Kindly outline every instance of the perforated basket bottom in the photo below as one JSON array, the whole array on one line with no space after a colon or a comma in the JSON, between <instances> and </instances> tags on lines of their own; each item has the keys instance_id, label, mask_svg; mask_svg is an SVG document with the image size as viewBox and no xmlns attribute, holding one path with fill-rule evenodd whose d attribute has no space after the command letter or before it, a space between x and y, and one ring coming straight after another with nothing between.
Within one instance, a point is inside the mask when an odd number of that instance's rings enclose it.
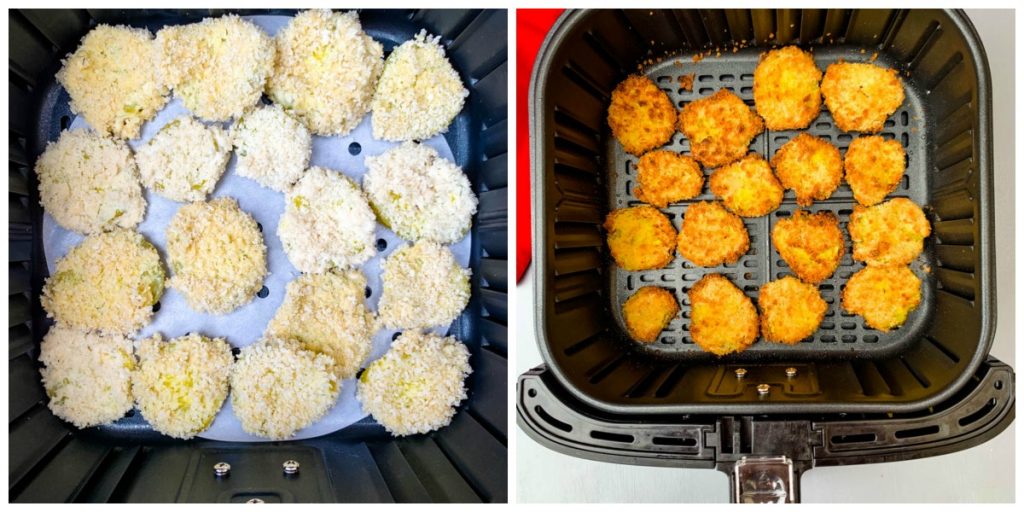
<instances>
[{"instance_id":1,"label":"perforated basket bottom","mask_svg":"<svg viewBox=\"0 0 1024 512\"><path fill-rule=\"evenodd\" d=\"M634 272L624 271L608 259L609 291L612 312L626 343L634 344L636 349L671 358L702 359L716 358L693 343L689 331L690 306L687 291L704 275L720 272L756 301L761 284L792 274L771 243L770 231L777 221L799 209L792 191L787 190L781 207L767 216L743 219L750 235L751 249L734 264L705 268L695 266L678 255L666 268ZM744 352L727 357L736 360L765 359L802 359L827 357L855 357L882 358L902 351L920 337L933 310L934 281L926 270L934 266L931 242L926 242L924 252L910 267L923 281L921 305L911 313L903 326L886 333L867 327L861 317L846 312L841 305L842 289L849 277L864 266L851 258L852 248L846 227L855 202L845 181L827 201L817 201L808 211L831 211L839 217L847 252L835 274L819 284L819 290L829 306L822 324L812 336L793 346L759 341ZM693 63L688 55L667 59L647 69L646 74L667 93L678 108L723 88L731 90L753 108L753 74L761 50L746 49ZM889 197L908 197L924 207L928 204L930 157L927 150L927 124L921 94L907 77L903 76L906 99L900 109L887 120L882 135L902 142L908 156L908 166L901 185ZM628 340L621 312L623 304L638 288L654 285L673 291L683 309L653 344L637 344ZM754 139L749 149L769 159L785 143L802 131L832 142L843 154L856 133L845 133L834 126L831 115L823 105L821 114L806 130L766 131ZM609 172L609 207L620 208L642 204L633 194L637 157L625 153L610 135L606 137ZM821 69L841 58L847 61L868 61L872 54L857 47L815 48L815 59ZM690 203L717 199L705 184L702 194L693 200L672 204L663 210L677 230ZM678 131L664 148L690 155L689 141ZM694 73L692 92L679 88L679 77ZM877 64L900 68L879 54ZM714 169L704 169L705 177Z\"/></svg>"}]
</instances>

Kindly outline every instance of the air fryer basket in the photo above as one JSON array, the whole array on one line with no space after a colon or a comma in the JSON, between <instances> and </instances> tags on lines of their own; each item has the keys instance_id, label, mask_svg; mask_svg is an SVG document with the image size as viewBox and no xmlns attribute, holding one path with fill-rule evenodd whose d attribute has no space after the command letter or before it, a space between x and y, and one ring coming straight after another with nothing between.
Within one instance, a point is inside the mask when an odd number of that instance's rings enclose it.
<instances>
[{"instance_id":1,"label":"air fryer basket","mask_svg":"<svg viewBox=\"0 0 1024 512\"><path fill-rule=\"evenodd\" d=\"M470 394L449 427L426 435L395 439L369 418L333 434L314 439L253 445L197 440L176 443L153 432L138 414L108 427L78 430L51 415L38 375L38 344L49 325L37 299L46 273L40 231L42 214L32 165L48 140L54 140L68 122L67 93L53 80L62 58L76 47L81 37L98 23L125 24L157 30L164 25L190 22L226 13L222 10L152 11L90 10L23 10L10 12L9 99L10 121L9 315L9 494L12 501L236 502L257 499L269 502L345 501L349 502L408 501L506 502L507 262L507 179L506 156L507 79L506 12L502 10L443 10L361 11L360 18L366 31L383 43L387 52L423 28L441 36L449 56L470 92L468 104L445 135L459 165L466 171L480 202L472 230L472 299L451 332L470 347L473 373L466 383ZM281 463L292 458L302 464L298 476L284 476ZM215 478L212 467L219 461L233 466L228 478ZM242 11L237 14L295 14L291 11Z\"/></svg>"},{"instance_id":2,"label":"air fryer basket","mask_svg":"<svg viewBox=\"0 0 1024 512\"><path fill-rule=\"evenodd\" d=\"M539 54L532 87L532 121L536 196L537 302L541 351L551 370L582 402L614 413L697 413L757 411L766 412L888 412L918 410L942 401L962 386L987 355L995 324L989 79L985 55L967 18L956 12L905 10L684 10L654 13L643 11L581 11L562 16ZM736 264L710 269L695 268L678 256L668 269L624 273L607 257L601 223L608 210L636 203L631 191L635 157L624 155L611 137L604 118L611 90L628 74L642 68L679 106L726 86L752 104L752 76L759 52L783 43L812 48L818 62L877 60L900 70L908 96L903 106L888 122L883 134L901 141L908 153L907 177L894 195L909 197L926 206L933 229L923 256L912 266L924 281L922 303L901 328L885 334L865 327L860 318L844 312L839 304L842 282L861 266L847 256L836 275L819 286L830 307L822 327L812 338L795 346L759 343L741 354L718 358L701 351L688 339L686 290L707 271L725 273L753 298L761 284L788 273L769 241L770 226L796 208L790 192L780 209L766 217L745 220L752 236L752 250ZM620 305L633 290L649 283L675 290L684 310L657 342L648 346L632 343L621 329ZM825 108L809 130L845 148L853 136L838 131ZM797 132L765 131L750 148L768 157ZM834 211L845 223L854 203L845 184L832 198L813 207ZM678 76L695 72L693 92L679 89ZM678 228L686 203L666 210ZM688 150L686 139L677 133L668 147ZM738 364L749 372L743 381L733 376ZM772 386L767 397L756 393L758 383ZM787 377L783 370L795 364L798 376ZM706 56L700 63L689 58L700 51Z\"/></svg>"},{"instance_id":3,"label":"air fryer basket","mask_svg":"<svg viewBox=\"0 0 1024 512\"><path fill-rule=\"evenodd\" d=\"M975 30L962 12L931 10L616 10L568 12L556 22L538 56L531 85L531 153L534 189L537 332L544 364L520 377L517 392L517 424L542 445L574 456L626 464L716 468L731 475L733 501L798 501L800 473L813 467L904 460L960 450L986 441L1004 429L1014 418L1013 370L988 355L995 326L990 84L987 61ZM761 284L788 273L768 238L773 224L797 208L789 191L781 208L764 218L746 219L753 249L734 265L700 270L677 256L669 268L635 273L619 270L607 254L601 222L611 209L637 204L632 192L636 158L622 152L604 121L612 89L630 73L646 73L680 107L724 86L752 105L752 76L760 51L790 43L812 50L820 67L837 60L876 61L900 70L908 100L887 122L882 134L900 141L908 153L908 173L895 194L924 205L934 230L913 270L924 280L921 305L901 328L889 333L874 332L839 306L842 283L859 268L847 254L835 275L819 287L830 308L819 332L796 346L759 343L742 353L720 358L699 351L688 338L686 290L706 272L723 273L754 299ZM620 307L633 290L648 283L674 290L683 310L654 345L635 344L623 333ZM826 108L807 130L845 149L854 135L837 131ZM854 201L844 184L833 197L810 208L836 212L845 226ZM797 132L767 131L752 142L751 150L769 157ZM678 228L686 203L663 209ZM667 147L688 152L688 141L677 132ZM693 91L682 90L678 77L694 73Z\"/></svg>"}]
</instances>

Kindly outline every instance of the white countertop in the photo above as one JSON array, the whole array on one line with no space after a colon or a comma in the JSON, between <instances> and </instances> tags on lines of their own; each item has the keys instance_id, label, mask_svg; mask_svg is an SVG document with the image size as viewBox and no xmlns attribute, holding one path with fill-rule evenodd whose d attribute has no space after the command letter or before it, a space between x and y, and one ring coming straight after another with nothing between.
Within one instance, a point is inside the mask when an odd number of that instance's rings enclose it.
<instances>
[{"instance_id":1,"label":"white countertop","mask_svg":"<svg viewBox=\"0 0 1024 512\"><path fill-rule=\"evenodd\" d=\"M803 502L1014 502L1014 423L1003 432L981 446L948 455L895 463L816 468L806 473L800 482ZM515 441L516 457L516 495L519 502L728 502L728 479L716 470L656 468L601 463L563 455L542 447L517 428ZM987 51L993 84L995 169L995 207L997 248L998 304L998 322L991 354L1014 366L1014 182L1014 13L1010 10L967 10ZM542 360L535 342L533 273L532 268L516 290L516 376L539 364Z\"/></svg>"}]
</instances>

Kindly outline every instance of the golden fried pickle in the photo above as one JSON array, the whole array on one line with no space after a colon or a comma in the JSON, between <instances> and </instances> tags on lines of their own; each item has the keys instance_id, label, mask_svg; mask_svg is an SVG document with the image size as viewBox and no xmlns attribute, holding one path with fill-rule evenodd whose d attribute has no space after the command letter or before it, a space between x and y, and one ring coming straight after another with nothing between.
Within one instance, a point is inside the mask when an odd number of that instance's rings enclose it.
<instances>
[{"instance_id":1,"label":"golden fried pickle","mask_svg":"<svg viewBox=\"0 0 1024 512\"><path fill-rule=\"evenodd\" d=\"M784 191L767 161L757 153L751 153L741 160L715 170L709 178L710 191L722 198L725 206L738 215L745 217L757 217L765 215L778 208L782 202Z\"/></svg>"},{"instance_id":2,"label":"golden fried pickle","mask_svg":"<svg viewBox=\"0 0 1024 512\"><path fill-rule=\"evenodd\" d=\"M692 155L700 163L709 167L719 167L740 159L747 153L751 141L764 130L764 121L738 97L727 89L722 89L712 95L687 104L679 114L679 123L681 130L690 141Z\"/></svg>"},{"instance_id":3,"label":"golden fried pickle","mask_svg":"<svg viewBox=\"0 0 1024 512\"><path fill-rule=\"evenodd\" d=\"M688 293L691 305L691 321L689 329L694 342L704 350L719 355L723 355L742 351L755 342L758 336L758 314L751 300L745 294L725 277L719 274L708 274L695 284Z\"/></svg>"},{"instance_id":4,"label":"golden fried pickle","mask_svg":"<svg viewBox=\"0 0 1024 512\"><path fill-rule=\"evenodd\" d=\"M859 63L837 62L828 66L821 84L821 90L826 105L831 113L837 127L844 131L855 131L873 133L881 131L887 118L897 110L904 101L904 89L896 70L869 63Z\"/></svg>"},{"instance_id":5,"label":"golden fried pickle","mask_svg":"<svg viewBox=\"0 0 1024 512\"><path fill-rule=\"evenodd\" d=\"M868 266L854 274L848 281L843 291L842 301L844 309L852 313L862 316L869 327L885 332L903 324L909 313L917 307L921 299L921 280L906 266Z\"/></svg>"},{"instance_id":6,"label":"golden fried pickle","mask_svg":"<svg viewBox=\"0 0 1024 512\"><path fill-rule=\"evenodd\" d=\"M727 210L719 202L701 202L690 205L685 213L678 236L677 247L679 254L694 264L703 267L713 267L726 263L734 263L750 248L749 234L741 218Z\"/></svg>"},{"instance_id":7,"label":"golden fried pickle","mask_svg":"<svg viewBox=\"0 0 1024 512\"><path fill-rule=\"evenodd\" d=\"M838 219L832 212L824 211L811 214L801 210L796 212L792 217L781 219L776 223L772 231L772 241L776 249L796 275L806 282L815 284L831 276L837 268L845 252L844 242Z\"/></svg>"},{"instance_id":8,"label":"golden fried pickle","mask_svg":"<svg viewBox=\"0 0 1024 512\"><path fill-rule=\"evenodd\" d=\"M840 184L843 176L843 163L839 150L826 140L802 133L783 145L772 158L771 163L779 180L784 188L794 190L797 204L801 206L809 206L816 200L828 199Z\"/></svg>"},{"instance_id":9,"label":"golden fried pickle","mask_svg":"<svg viewBox=\"0 0 1024 512\"><path fill-rule=\"evenodd\" d=\"M700 194L703 187L704 177L699 165L693 158L668 150L657 150L646 153L639 159L637 179L638 184L634 191L635 196L642 201L664 209L670 203L694 198Z\"/></svg>"},{"instance_id":10,"label":"golden fried pickle","mask_svg":"<svg viewBox=\"0 0 1024 512\"><path fill-rule=\"evenodd\" d=\"M765 125L769 130L785 130L805 128L819 115L822 101L819 83L822 77L822 71L815 63L811 54L795 46L790 46L774 50L763 55L754 72L754 99L758 114L764 119Z\"/></svg>"},{"instance_id":11,"label":"golden fried pickle","mask_svg":"<svg viewBox=\"0 0 1024 512\"><path fill-rule=\"evenodd\" d=\"M822 299L815 285L805 283L792 276L786 276L781 279L764 284L759 291L758 303L761 313L761 333L767 341L789 344L795 344L812 335L818 328L827 310L827 303Z\"/></svg>"},{"instance_id":12,"label":"golden fried pickle","mask_svg":"<svg viewBox=\"0 0 1024 512\"><path fill-rule=\"evenodd\" d=\"M647 286L641 288L626 300L623 306L623 317L630 336L637 341L648 343L654 342L662 331L679 312L680 308L672 292L665 289L653 286Z\"/></svg>"},{"instance_id":13,"label":"golden fried pickle","mask_svg":"<svg viewBox=\"0 0 1024 512\"><path fill-rule=\"evenodd\" d=\"M886 195L896 190L903 176L906 166L906 157L902 145L897 141L877 136L867 136L854 139L850 144L845 155L844 163L846 180L850 187L856 200L865 207L880 203Z\"/></svg>"},{"instance_id":14,"label":"golden fried pickle","mask_svg":"<svg viewBox=\"0 0 1024 512\"><path fill-rule=\"evenodd\" d=\"M931 229L930 224L922 209L910 199L902 198L895 198L877 205L869 207L855 206L848 227L853 244L853 258L870 266L901 265L909 264L922 252L924 239L928 237Z\"/></svg>"},{"instance_id":15,"label":"golden fried pickle","mask_svg":"<svg viewBox=\"0 0 1024 512\"><path fill-rule=\"evenodd\" d=\"M604 227L607 231L607 242L613 258L621 268L631 271L662 268L672 261L673 257L676 232L669 219L656 208L645 205L613 210L606 218Z\"/></svg>"},{"instance_id":16,"label":"golden fried pickle","mask_svg":"<svg viewBox=\"0 0 1024 512\"><path fill-rule=\"evenodd\" d=\"M617 85L612 94L611 102L608 110L607 121L614 136L628 153L639 155L666 144L675 132L675 117L677 112L667 94L646 76L632 75Z\"/></svg>"}]
</instances>

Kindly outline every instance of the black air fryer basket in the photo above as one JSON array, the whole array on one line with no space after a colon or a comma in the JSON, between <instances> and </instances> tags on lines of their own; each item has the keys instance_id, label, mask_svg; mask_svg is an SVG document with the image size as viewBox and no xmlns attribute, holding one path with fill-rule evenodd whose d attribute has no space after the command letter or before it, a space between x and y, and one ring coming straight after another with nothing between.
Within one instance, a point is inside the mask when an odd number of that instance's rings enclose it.
<instances>
[{"instance_id":1,"label":"black air fryer basket","mask_svg":"<svg viewBox=\"0 0 1024 512\"><path fill-rule=\"evenodd\" d=\"M556 450L585 458L633 464L717 468L732 475L734 501L798 500L800 472L818 465L838 465L901 460L955 451L984 442L1001 431L1013 418L1013 371L988 355L995 327L995 306L990 78L985 53L970 22L962 12L930 10L764 10L584 11L566 13L556 22L539 53L531 87L532 160L534 176L538 342L546 364L520 377L517 402L519 425L537 441ZM706 273L722 273L754 299L761 285L790 273L770 242L771 226L797 208L789 190L780 209L763 218L745 219L752 249L736 263L703 270L677 257L667 269L629 273L618 269L607 253L601 223L610 210L640 203L632 194L636 157L624 153L610 134L605 118L612 89L630 73L643 72L668 94L677 107L726 87L753 106L753 72L761 51L793 43L812 50L821 69L838 60L875 61L899 70L907 100L887 122L882 134L901 142L909 158L905 179L893 194L924 205L934 230L913 270L923 279L922 303L900 328L883 334L840 307L842 285L860 266L847 253L835 275L818 287L830 307L816 335L794 346L759 342L745 352L720 358L701 351L689 338L689 303L685 292ZM622 326L621 305L634 290L649 284L673 290L683 309L657 341L647 346L631 342ZM853 136L837 129L826 108L806 131L831 141L844 152ZM829 200L816 202L812 209L834 211L844 229L855 200L845 183ZM799 131L767 131L754 140L750 149L768 158ZM677 228L690 201L663 209ZM677 132L667 148L688 153L688 140ZM682 89L680 77L693 73L693 90ZM713 198L707 191L693 201Z\"/></svg>"},{"instance_id":2,"label":"black air fryer basket","mask_svg":"<svg viewBox=\"0 0 1024 512\"><path fill-rule=\"evenodd\" d=\"M472 299L451 331L470 348L473 372L467 381L469 393L449 427L424 435L394 439L369 417L334 434L308 440L251 444L196 440L182 442L159 436L136 414L107 427L78 430L50 414L38 372L38 344L49 326L38 300L46 272L41 235L42 215L33 168L35 159L71 120L67 94L53 79L62 58L77 47L80 38L99 23L131 25L157 31L162 25L186 23L226 13L220 10L169 11L23 10L10 12L9 97L10 190L9 195L9 497L14 502L244 502L249 500L271 502L503 502L507 500L507 164L507 16L504 10L361 11L362 27L389 51L422 29L439 36L471 96L445 136L457 160L470 179L480 202L472 230ZM216 478L213 467L221 461L232 465L229 476ZM282 462L298 460L301 469L297 475L285 475ZM270 14L293 15L296 11L238 11L239 15Z\"/></svg>"}]
</instances>

